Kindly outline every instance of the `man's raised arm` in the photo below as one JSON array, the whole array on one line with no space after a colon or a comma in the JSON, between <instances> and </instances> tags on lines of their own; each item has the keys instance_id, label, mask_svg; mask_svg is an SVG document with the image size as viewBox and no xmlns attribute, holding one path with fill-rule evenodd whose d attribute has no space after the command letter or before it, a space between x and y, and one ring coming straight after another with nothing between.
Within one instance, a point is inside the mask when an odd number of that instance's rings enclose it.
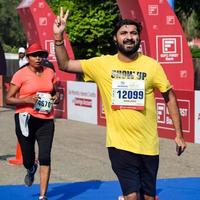
<instances>
[{"instance_id":1,"label":"man's raised arm","mask_svg":"<svg viewBox=\"0 0 200 200\"><path fill-rule=\"evenodd\" d=\"M61 6L60 15L61 16L57 16L53 25L53 29L55 44L55 52L58 64L59 69L64 71L71 72L82 72L82 68L79 60L70 60L66 49L64 45L64 40L63 36L66 25L66 19L67 21L69 11L67 11L64 15L63 9Z\"/></svg>"}]
</instances>

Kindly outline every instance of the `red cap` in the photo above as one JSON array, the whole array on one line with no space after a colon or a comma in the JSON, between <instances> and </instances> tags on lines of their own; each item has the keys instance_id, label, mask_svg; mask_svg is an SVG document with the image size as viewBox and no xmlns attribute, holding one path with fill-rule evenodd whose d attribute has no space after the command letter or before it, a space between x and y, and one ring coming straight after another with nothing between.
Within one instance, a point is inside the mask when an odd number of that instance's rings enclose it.
<instances>
[{"instance_id":1,"label":"red cap","mask_svg":"<svg viewBox=\"0 0 200 200\"><path fill-rule=\"evenodd\" d=\"M43 49L42 49L41 45L37 43L34 43L30 45L26 50L26 55L28 55L38 52L44 53L44 57L48 57L48 53L49 54L47 50Z\"/></svg>"}]
</instances>

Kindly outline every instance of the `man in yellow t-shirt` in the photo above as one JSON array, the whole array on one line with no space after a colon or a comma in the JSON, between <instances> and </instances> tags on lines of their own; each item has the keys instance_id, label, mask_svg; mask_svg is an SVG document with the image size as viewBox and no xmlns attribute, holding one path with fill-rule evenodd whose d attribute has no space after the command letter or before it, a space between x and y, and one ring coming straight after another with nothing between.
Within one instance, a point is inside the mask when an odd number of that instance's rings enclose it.
<instances>
[{"instance_id":1,"label":"man in yellow t-shirt","mask_svg":"<svg viewBox=\"0 0 200 200\"><path fill-rule=\"evenodd\" d=\"M83 72L85 81L94 81L98 86L102 99L106 117L107 130L106 143L113 170L116 174L119 180L123 194L125 200L139 200L140 197L146 200L154 200L156 193L156 179L159 161L159 142L157 130L156 109L155 105L154 90L159 90L162 94L167 105L173 121L176 133L175 141L179 148L181 154L186 147L183 136L179 111L175 95L162 67L157 61L147 56L138 53L140 42L140 35L142 28L139 22L127 19L121 20L117 23L114 32L114 40L119 52L115 55L107 55L84 60L70 60L64 45L63 34L68 13L64 14L61 8L61 13L56 19L53 27L55 42L55 50L60 70L71 72Z\"/></svg>"}]
</instances>

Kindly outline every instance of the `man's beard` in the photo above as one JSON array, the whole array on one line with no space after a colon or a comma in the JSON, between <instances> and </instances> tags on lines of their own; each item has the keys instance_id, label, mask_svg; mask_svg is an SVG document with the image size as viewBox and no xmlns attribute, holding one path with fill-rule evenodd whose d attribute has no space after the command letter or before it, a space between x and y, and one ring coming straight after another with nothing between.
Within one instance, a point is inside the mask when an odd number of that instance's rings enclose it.
<instances>
[{"instance_id":1,"label":"man's beard","mask_svg":"<svg viewBox=\"0 0 200 200\"><path fill-rule=\"evenodd\" d=\"M136 41L134 46L133 47L129 49L125 49L123 45L122 45L117 42L116 43L117 48L119 52L120 52L124 55L128 57L136 53L140 47L140 44L141 40L137 40L139 41ZM127 40L122 43L125 44L128 42L135 42L131 40Z\"/></svg>"}]
</instances>

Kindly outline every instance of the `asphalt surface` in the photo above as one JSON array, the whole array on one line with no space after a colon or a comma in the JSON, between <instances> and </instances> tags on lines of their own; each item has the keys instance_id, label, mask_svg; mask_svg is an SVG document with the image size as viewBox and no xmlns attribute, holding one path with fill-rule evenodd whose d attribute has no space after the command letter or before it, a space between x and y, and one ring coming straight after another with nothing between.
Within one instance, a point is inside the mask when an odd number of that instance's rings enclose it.
<instances>
[{"instance_id":1,"label":"asphalt surface","mask_svg":"<svg viewBox=\"0 0 200 200\"><path fill-rule=\"evenodd\" d=\"M50 183L75 182L93 180L117 180L111 168L105 145L105 127L81 122L63 119L55 119L56 128L52 152L52 169ZM198 144L187 143L188 146L185 152L179 157L175 155L175 144L173 140L161 138L160 141L160 166L158 176L158 178L168 178L191 177L200 177L200 159L199 155L200 149L200 145ZM14 112L12 109L0 107L0 176L0 185L8 185L23 184L24 175L26 171L22 165L10 165L7 160L8 159L16 155L16 146L17 142L14 130ZM39 175L38 172L35 178L35 183L39 183Z\"/></svg>"}]
</instances>

